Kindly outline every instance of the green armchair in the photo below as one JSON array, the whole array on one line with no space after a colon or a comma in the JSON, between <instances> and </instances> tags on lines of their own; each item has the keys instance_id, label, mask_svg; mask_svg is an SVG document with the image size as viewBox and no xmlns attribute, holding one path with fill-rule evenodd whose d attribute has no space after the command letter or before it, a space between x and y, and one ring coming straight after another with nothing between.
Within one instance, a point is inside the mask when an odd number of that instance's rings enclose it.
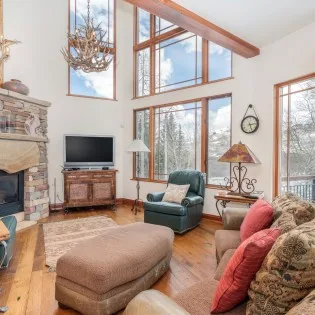
<instances>
[{"instance_id":1,"label":"green armchair","mask_svg":"<svg viewBox=\"0 0 315 315\"><path fill-rule=\"evenodd\" d=\"M181 234L199 225L202 216L205 192L205 183L204 176L201 172L192 170L173 171L169 176L168 183L182 185L190 184L190 187L186 196L180 204L165 202L162 201L164 194L163 192L151 193L147 195L147 202L144 202L144 222L154 224L166 226L172 228L177 233Z\"/></svg>"}]
</instances>

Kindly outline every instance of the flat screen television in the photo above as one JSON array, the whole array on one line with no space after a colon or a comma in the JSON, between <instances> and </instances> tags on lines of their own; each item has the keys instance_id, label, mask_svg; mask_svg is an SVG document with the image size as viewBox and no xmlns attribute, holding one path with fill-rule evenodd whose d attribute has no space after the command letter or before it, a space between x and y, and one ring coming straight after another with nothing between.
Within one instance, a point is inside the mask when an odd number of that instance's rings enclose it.
<instances>
[{"instance_id":1,"label":"flat screen television","mask_svg":"<svg viewBox=\"0 0 315 315\"><path fill-rule=\"evenodd\" d=\"M114 166L114 150L115 142L113 136L101 136L79 135L64 135L64 168L98 168L105 167Z\"/></svg>"}]
</instances>

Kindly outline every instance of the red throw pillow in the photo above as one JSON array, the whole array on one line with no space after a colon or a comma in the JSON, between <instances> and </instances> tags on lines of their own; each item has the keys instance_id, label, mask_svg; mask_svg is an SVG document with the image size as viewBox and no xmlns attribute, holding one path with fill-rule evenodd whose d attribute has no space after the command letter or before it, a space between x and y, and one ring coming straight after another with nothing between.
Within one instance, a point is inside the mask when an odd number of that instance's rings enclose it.
<instances>
[{"instance_id":1,"label":"red throw pillow","mask_svg":"<svg viewBox=\"0 0 315 315\"><path fill-rule=\"evenodd\" d=\"M245 217L243 222L240 228L240 234L242 242L252 235L261 230L266 229L270 227L273 221L274 215L274 211L269 203L259 198L252 206L249 210Z\"/></svg>"},{"instance_id":2,"label":"red throw pillow","mask_svg":"<svg viewBox=\"0 0 315 315\"><path fill-rule=\"evenodd\" d=\"M219 313L226 312L232 309L242 302L246 297L251 282L260 268L264 259L281 233L280 229L267 229L258 232L246 240L239 246L227 265L216 289L211 308L211 313Z\"/></svg>"}]
</instances>

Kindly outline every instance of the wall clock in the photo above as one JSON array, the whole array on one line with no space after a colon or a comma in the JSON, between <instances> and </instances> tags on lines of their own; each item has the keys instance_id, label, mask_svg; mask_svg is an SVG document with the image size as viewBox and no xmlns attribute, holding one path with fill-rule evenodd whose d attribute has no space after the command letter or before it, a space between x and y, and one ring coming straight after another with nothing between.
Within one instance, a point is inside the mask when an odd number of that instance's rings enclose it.
<instances>
[{"instance_id":1,"label":"wall clock","mask_svg":"<svg viewBox=\"0 0 315 315\"><path fill-rule=\"evenodd\" d=\"M253 106L253 105L250 104L248 107L246 112L242 120L241 124L241 128L244 133L249 134L255 133L258 130L259 126L259 119ZM250 109L251 110L253 111L253 114L249 114Z\"/></svg>"}]
</instances>

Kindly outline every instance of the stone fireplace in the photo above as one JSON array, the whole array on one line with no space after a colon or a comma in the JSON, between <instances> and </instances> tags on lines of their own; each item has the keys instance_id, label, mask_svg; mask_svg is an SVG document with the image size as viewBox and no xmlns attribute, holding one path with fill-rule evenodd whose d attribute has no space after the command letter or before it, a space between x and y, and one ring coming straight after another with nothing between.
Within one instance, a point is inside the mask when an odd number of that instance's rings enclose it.
<instances>
[{"instance_id":1,"label":"stone fireplace","mask_svg":"<svg viewBox=\"0 0 315 315\"><path fill-rule=\"evenodd\" d=\"M2 129L0 133L0 217L24 211L24 219L34 221L49 216L49 195L47 161L47 150L46 145L48 141L47 136L47 109L51 103L36 99L13 92L2 89L0 89L0 117L13 117L14 132L9 133ZM32 136L27 134L25 130L25 121L31 117L31 115L38 117L40 122L39 128L41 135Z\"/></svg>"}]
</instances>

